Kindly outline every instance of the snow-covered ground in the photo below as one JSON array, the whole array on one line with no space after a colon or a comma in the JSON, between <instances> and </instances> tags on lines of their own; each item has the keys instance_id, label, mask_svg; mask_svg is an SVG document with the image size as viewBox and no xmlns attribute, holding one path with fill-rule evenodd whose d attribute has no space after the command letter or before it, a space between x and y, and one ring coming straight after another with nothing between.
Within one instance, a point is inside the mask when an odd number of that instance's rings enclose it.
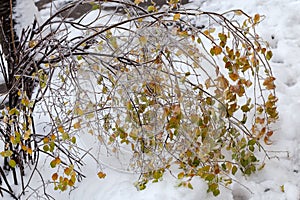
<instances>
[{"instance_id":1,"label":"snow-covered ground","mask_svg":"<svg viewBox=\"0 0 300 200\"><path fill-rule=\"evenodd\" d=\"M272 138L273 145L266 147L272 159L266 161L266 165L264 169L249 177L236 177L237 181L230 189L226 188L221 188L221 195L215 197L211 194L206 193L207 187L205 183L200 180L194 180L193 184L194 190L176 187L177 183L175 179L170 176L166 175L163 181L148 185L146 190L142 191L137 191L133 184L139 176L108 167L104 169L107 175L106 179L100 180L94 173L95 169L91 168L87 160L86 168L91 172L80 184L78 188L69 193L65 193L53 192L53 196L57 199L76 199L127 200L197 200L201 199L244 200L250 199L255 200L264 200L268 199L277 200L300 200L300 134L299 136L300 125L299 121L300 115L300 17L299 13L300 9L300 0L232 0L228 1L212 0L194 0L186 7L199 7L205 11L213 11L221 13L228 10L237 9L241 9L252 16L257 13L265 16L265 19L259 25L256 32L269 42L274 55L271 62L276 79L277 89L277 95L279 99L278 106L280 115L280 119L277 124L277 129L276 133ZM47 16L47 9L39 13L33 4L33 0L18 0L16 11L21 26L30 24L33 14L38 14L41 21ZM35 199L32 195L31 199Z\"/></svg>"}]
</instances>

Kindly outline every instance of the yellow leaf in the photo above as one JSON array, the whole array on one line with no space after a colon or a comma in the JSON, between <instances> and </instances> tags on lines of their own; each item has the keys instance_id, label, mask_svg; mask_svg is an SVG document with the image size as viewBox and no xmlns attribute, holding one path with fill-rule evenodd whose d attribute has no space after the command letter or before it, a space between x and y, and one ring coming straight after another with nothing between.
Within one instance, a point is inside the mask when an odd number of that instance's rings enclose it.
<instances>
[{"instance_id":1,"label":"yellow leaf","mask_svg":"<svg viewBox=\"0 0 300 200\"><path fill-rule=\"evenodd\" d=\"M186 37L190 35L188 33L185 29L185 31L180 31L177 33L181 36Z\"/></svg>"},{"instance_id":2,"label":"yellow leaf","mask_svg":"<svg viewBox=\"0 0 300 200\"><path fill-rule=\"evenodd\" d=\"M23 151L27 151L27 146L23 145L21 145L21 147Z\"/></svg>"},{"instance_id":3,"label":"yellow leaf","mask_svg":"<svg viewBox=\"0 0 300 200\"><path fill-rule=\"evenodd\" d=\"M37 45L37 41L33 40L30 40L32 41L29 41L29 48L32 48Z\"/></svg>"},{"instance_id":4,"label":"yellow leaf","mask_svg":"<svg viewBox=\"0 0 300 200\"><path fill-rule=\"evenodd\" d=\"M64 169L64 173L69 176L71 174L72 170L71 168L67 167L68 168Z\"/></svg>"},{"instance_id":5,"label":"yellow leaf","mask_svg":"<svg viewBox=\"0 0 300 200\"><path fill-rule=\"evenodd\" d=\"M63 126L59 126L58 128L58 132L63 133L64 133L64 129Z\"/></svg>"},{"instance_id":6,"label":"yellow leaf","mask_svg":"<svg viewBox=\"0 0 300 200\"><path fill-rule=\"evenodd\" d=\"M239 76L238 74L234 73L230 73L229 75L230 79L234 81L238 80Z\"/></svg>"},{"instance_id":7,"label":"yellow leaf","mask_svg":"<svg viewBox=\"0 0 300 200\"><path fill-rule=\"evenodd\" d=\"M81 116L85 113L83 111L80 107L76 107L75 110L75 114L79 115L80 116Z\"/></svg>"},{"instance_id":8,"label":"yellow leaf","mask_svg":"<svg viewBox=\"0 0 300 200\"><path fill-rule=\"evenodd\" d=\"M222 53L222 48L219 46L213 46L210 51L211 54L214 55L218 55Z\"/></svg>"},{"instance_id":9,"label":"yellow leaf","mask_svg":"<svg viewBox=\"0 0 300 200\"><path fill-rule=\"evenodd\" d=\"M116 49L118 48L117 38L115 37L111 37L110 40L110 42L113 48Z\"/></svg>"},{"instance_id":10,"label":"yellow leaf","mask_svg":"<svg viewBox=\"0 0 300 200\"><path fill-rule=\"evenodd\" d=\"M27 153L31 155L32 155L32 151L33 152L31 148L27 148Z\"/></svg>"},{"instance_id":11,"label":"yellow leaf","mask_svg":"<svg viewBox=\"0 0 300 200\"><path fill-rule=\"evenodd\" d=\"M214 28L209 28L208 32L209 30L209 33L214 33L216 29Z\"/></svg>"},{"instance_id":12,"label":"yellow leaf","mask_svg":"<svg viewBox=\"0 0 300 200\"><path fill-rule=\"evenodd\" d=\"M57 165L61 163L61 161L59 157L56 157L55 160L54 160Z\"/></svg>"},{"instance_id":13,"label":"yellow leaf","mask_svg":"<svg viewBox=\"0 0 300 200\"><path fill-rule=\"evenodd\" d=\"M77 122L72 126L76 129L82 128L81 127L80 121L79 120L78 122Z\"/></svg>"},{"instance_id":14,"label":"yellow leaf","mask_svg":"<svg viewBox=\"0 0 300 200\"><path fill-rule=\"evenodd\" d=\"M24 140L28 140L29 139L31 134L31 130L29 128L24 134Z\"/></svg>"},{"instance_id":15,"label":"yellow leaf","mask_svg":"<svg viewBox=\"0 0 300 200\"><path fill-rule=\"evenodd\" d=\"M54 141L56 138L57 137L53 134L50 136L52 141Z\"/></svg>"},{"instance_id":16,"label":"yellow leaf","mask_svg":"<svg viewBox=\"0 0 300 200\"><path fill-rule=\"evenodd\" d=\"M14 153L10 150L6 150L8 151L2 151L0 154L2 157L9 157Z\"/></svg>"},{"instance_id":17,"label":"yellow leaf","mask_svg":"<svg viewBox=\"0 0 300 200\"><path fill-rule=\"evenodd\" d=\"M139 41L141 45L141 46L145 46L145 45L147 42L147 37L143 36L142 35L139 39Z\"/></svg>"},{"instance_id":18,"label":"yellow leaf","mask_svg":"<svg viewBox=\"0 0 300 200\"><path fill-rule=\"evenodd\" d=\"M135 4L137 5L144 2L144 0L135 0L134 3Z\"/></svg>"},{"instance_id":19,"label":"yellow leaf","mask_svg":"<svg viewBox=\"0 0 300 200\"><path fill-rule=\"evenodd\" d=\"M97 172L99 173L97 174L100 179L102 179L106 177L106 174L100 171L101 172Z\"/></svg>"},{"instance_id":20,"label":"yellow leaf","mask_svg":"<svg viewBox=\"0 0 300 200\"><path fill-rule=\"evenodd\" d=\"M157 10L155 6L150 6L147 8L148 12L152 12Z\"/></svg>"},{"instance_id":21,"label":"yellow leaf","mask_svg":"<svg viewBox=\"0 0 300 200\"><path fill-rule=\"evenodd\" d=\"M178 174L177 177L179 179L185 178L184 177L185 174L186 173L182 172Z\"/></svg>"},{"instance_id":22,"label":"yellow leaf","mask_svg":"<svg viewBox=\"0 0 300 200\"><path fill-rule=\"evenodd\" d=\"M237 15L242 15L242 11L238 10L237 10L233 12Z\"/></svg>"},{"instance_id":23,"label":"yellow leaf","mask_svg":"<svg viewBox=\"0 0 300 200\"><path fill-rule=\"evenodd\" d=\"M11 143L16 144L15 139L15 137L14 136L10 136L10 139Z\"/></svg>"},{"instance_id":24,"label":"yellow leaf","mask_svg":"<svg viewBox=\"0 0 300 200\"><path fill-rule=\"evenodd\" d=\"M205 30L203 33L208 36L209 34L210 36L209 30Z\"/></svg>"},{"instance_id":25,"label":"yellow leaf","mask_svg":"<svg viewBox=\"0 0 300 200\"><path fill-rule=\"evenodd\" d=\"M16 165L16 163L12 158L9 162L9 167L10 165L13 169Z\"/></svg>"},{"instance_id":26,"label":"yellow leaf","mask_svg":"<svg viewBox=\"0 0 300 200\"><path fill-rule=\"evenodd\" d=\"M173 20L176 21L180 19L180 13L176 13L173 17Z\"/></svg>"}]
</instances>

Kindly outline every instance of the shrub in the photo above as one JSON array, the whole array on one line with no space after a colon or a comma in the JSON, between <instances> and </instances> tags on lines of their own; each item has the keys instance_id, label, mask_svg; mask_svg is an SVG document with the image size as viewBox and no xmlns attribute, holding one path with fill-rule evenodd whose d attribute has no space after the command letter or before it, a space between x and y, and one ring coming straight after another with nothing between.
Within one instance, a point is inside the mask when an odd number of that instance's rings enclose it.
<instances>
[{"instance_id":1,"label":"shrub","mask_svg":"<svg viewBox=\"0 0 300 200\"><path fill-rule=\"evenodd\" d=\"M264 150L263 143L270 144L270 137L273 133L271 126L279 117L276 109L275 80L268 62L272 56L271 52L255 31L255 27L263 18L258 14L252 17L239 10L233 10L221 14L196 10L184 10L177 7L177 1L170 1L168 11L160 11L153 5L144 10L136 4L117 2L126 14L115 13L111 14L101 9L103 1L92 3L94 11L99 13L91 22L88 13L77 21L57 20L57 16L76 7L79 3L72 3L63 8L43 24L24 33L24 38L21 42L27 61L26 66L33 66L35 70L29 77L39 82L31 99L18 87L21 107L9 108L3 111L3 126L10 125L22 131L10 131L11 139L6 143L9 147L2 152L2 156L9 159L11 168L23 167L13 159L22 152L42 153L50 157L50 166L55 169L52 178L55 188L63 191L75 185L77 179L84 176L80 171L82 157L92 153L77 142L78 139L84 140L81 132L87 132L98 139L97 145L104 146L107 152L116 155L123 151L130 152L128 158L130 169L141 174L140 178L136 183L137 189L144 189L149 181L156 182L161 180L166 170L176 174L181 186L192 188L191 180L196 177L204 179L208 185L208 191L216 195L220 194L219 185L232 183L234 175L239 171L246 175L250 175L263 165L259 160L257 153ZM48 132L41 134L34 133L34 122L39 120L31 115L41 110L49 117ZM105 173L99 169L98 176L104 179ZM33 143L34 147L26 145L26 141ZM24 118L30 123L24 127ZM73 35L74 29L81 33ZM35 164L40 161L37 157Z\"/></svg>"}]
</instances>

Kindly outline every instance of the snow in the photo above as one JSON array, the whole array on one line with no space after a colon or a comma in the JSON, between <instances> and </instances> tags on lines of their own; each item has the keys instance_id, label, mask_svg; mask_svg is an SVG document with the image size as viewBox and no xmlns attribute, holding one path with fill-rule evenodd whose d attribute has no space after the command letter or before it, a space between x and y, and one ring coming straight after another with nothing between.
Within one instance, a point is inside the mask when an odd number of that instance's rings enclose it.
<instances>
[{"instance_id":1,"label":"snow","mask_svg":"<svg viewBox=\"0 0 300 200\"><path fill-rule=\"evenodd\" d=\"M265 159L266 166L260 171L249 177L244 177L237 174L237 180L230 189L221 187L221 193L218 197L214 197L210 194L206 193L207 186L202 180L194 180L193 184L194 190L177 187L176 179L167 174L161 182L148 185L145 191L137 191L133 183L138 179L138 175L127 172L121 171L117 168L112 168L110 164L103 169L107 175L106 179L101 180L94 174L98 166L93 167L92 160L87 160L85 168L87 178L82 180L76 189L71 192L60 193L55 191L51 193L57 199L73 199L134 200L173 199L171 200L226 199L245 200L243 199L260 200L272 199L279 200L296 200L300 199L300 138L299 134L300 126L299 120L300 116L300 58L299 54L300 50L300 39L299 35L300 29L300 17L299 13L300 7L300 1L296 0L235 0L225 1L213 0L205 1L195 0L186 7L199 7L205 11L213 11L221 13L233 9L241 9L252 16L257 13L261 14L265 16L265 20L261 22L256 32L269 42L274 55L271 61L271 65L276 78L277 90L277 95L279 99L278 106L280 117L280 121L276 124L277 132L272 138L273 145L266 147L271 159ZM33 0L18 0L16 12L22 27L29 24L33 18L34 14L40 15L39 17L44 19L46 15L46 9L39 13L37 11L33 4ZM44 169L45 173L51 174L48 169ZM106 162L113 163L112 159Z\"/></svg>"}]
</instances>

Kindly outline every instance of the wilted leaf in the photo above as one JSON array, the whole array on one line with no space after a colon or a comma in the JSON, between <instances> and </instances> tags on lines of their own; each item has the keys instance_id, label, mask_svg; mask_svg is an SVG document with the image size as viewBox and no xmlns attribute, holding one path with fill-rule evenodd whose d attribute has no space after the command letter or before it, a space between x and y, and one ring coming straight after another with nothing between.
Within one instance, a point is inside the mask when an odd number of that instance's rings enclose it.
<instances>
[{"instance_id":1,"label":"wilted leaf","mask_svg":"<svg viewBox=\"0 0 300 200\"><path fill-rule=\"evenodd\" d=\"M100 171L101 172L97 172L99 173L97 174L100 179L102 179L106 177L106 174Z\"/></svg>"},{"instance_id":2,"label":"wilted leaf","mask_svg":"<svg viewBox=\"0 0 300 200\"><path fill-rule=\"evenodd\" d=\"M211 48L210 53L213 55L218 55L222 53L222 48L219 46L215 46Z\"/></svg>"},{"instance_id":3,"label":"wilted leaf","mask_svg":"<svg viewBox=\"0 0 300 200\"><path fill-rule=\"evenodd\" d=\"M229 76L231 80L235 81L239 79L239 75L235 73L230 73Z\"/></svg>"},{"instance_id":4,"label":"wilted leaf","mask_svg":"<svg viewBox=\"0 0 300 200\"><path fill-rule=\"evenodd\" d=\"M260 19L260 15L259 14L255 14L254 18L253 21L254 19L254 24L257 24L258 23Z\"/></svg>"},{"instance_id":5,"label":"wilted leaf","mask_svg":"<svg viewBox=\"0 0 300 200\"><path fill-rule=\"evenodd\" d=\"M265 136L264 139L264 143L268 145L271 145L272 143L269 139L269 137Z\"/></svg>"},{"instance_id":6,"label":"wilted leaf","mask_svg":"<svg viewBox=\"0 0 300 200\"><path fill-rule=\"evenodd\" d=\"M52 180L55 181L58 179L58 174L56 173L55 172L52 176Z\"/></svg>"},{"instance_id":7,"label":"wilted leaf","mask_svg":"<svg viewBox=\"0 0 300 200\"><path fill-rule=\"evenodd\" d=\"M271 90L276 88L274 81L275 81L275 77L268 77L264 80L263 85L269 90Z\"/></svg>"}]
</instances>

